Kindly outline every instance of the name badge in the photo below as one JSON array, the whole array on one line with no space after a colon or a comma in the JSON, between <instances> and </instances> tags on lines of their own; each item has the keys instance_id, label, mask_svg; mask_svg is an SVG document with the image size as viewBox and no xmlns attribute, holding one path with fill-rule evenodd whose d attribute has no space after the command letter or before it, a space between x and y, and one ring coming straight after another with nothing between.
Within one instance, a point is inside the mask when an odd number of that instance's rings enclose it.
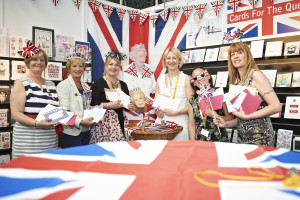
<instances>
[{"instance_id":1,"label":"name badge","mask_svg":"<svg viewBox=\"0 0 300 200\"><path fill-rule=\"evenodd\" d=\"M209 133L209 131L204 129L202 129L201 132L201 134L207 137L208 137Z\"/></svg>"}]
</instances>

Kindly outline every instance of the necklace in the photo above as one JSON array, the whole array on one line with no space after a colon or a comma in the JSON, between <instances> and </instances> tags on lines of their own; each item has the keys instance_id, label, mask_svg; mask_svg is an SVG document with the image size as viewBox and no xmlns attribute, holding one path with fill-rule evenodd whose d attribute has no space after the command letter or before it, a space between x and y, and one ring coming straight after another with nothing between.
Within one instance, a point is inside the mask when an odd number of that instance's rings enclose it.
<instances>
[{"instance_id":1,"label":"necklace","mask_svg":"<svg viewBox=\"0 0 300 200\"><path fill-rule=\"evenodd\" d=\"M112 89L114 89L118 88L119 84L120 84L119 80L114 81L110 81L105 75L105 79L104 77L105 80L110 82L112 87Z\"/></svg>"}]
</instances>

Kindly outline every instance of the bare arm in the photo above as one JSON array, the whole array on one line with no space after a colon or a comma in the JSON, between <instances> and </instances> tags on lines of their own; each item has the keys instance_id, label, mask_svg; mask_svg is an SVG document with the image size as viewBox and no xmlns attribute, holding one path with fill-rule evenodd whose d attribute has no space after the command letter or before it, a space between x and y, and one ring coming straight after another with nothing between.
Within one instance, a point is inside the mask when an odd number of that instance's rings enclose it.
<instances>
[{"instance_id":1,"label":"bare arm","mask_svg":"<svg viewBox=\"0 0 300 200\"><path fill-rule=\"evenodd\" d=\"M267 78L262 72L258 71L257 71L253 73L252 84L258 91L259 93L267 103L267 106L262 109L247 115L241 110L240 112L234 112L233 114L239 118L245 120L260 118L272 115L272 114L277 113L281 111L281 107L280 102L268 79Z\"/></svg>"},{"instance_id":2,"label":"bare arm","mask_svg":"<svg viewBox=\"0 0 300 200\"><path fill-rule=\"evenodd\" d=\"M25 115L24 113L26 98L26 93L25 89L23 85L20 80L15 80L13 89L11 93L10 100L10 105L12 116L13 120L14 119L21 124L25 126L31 127L44 128L54 128L54 125L56 125L56 123L51 123L47 122L52 120L50 119L45 119L38 122L35 120Z\"/></svg>"},{"instance_id":3,"label":"bare arm","mask_svg":"<svg viewBox=\"0 0 300 200\"><path fill-rule=\"evenodd\" d=\"M188 126L189 136L189 140L195 140L195 133L196 127L195 122L196 124L193 113L193 108L189 103L188 108Z\"/></svg>"}]
</instances>

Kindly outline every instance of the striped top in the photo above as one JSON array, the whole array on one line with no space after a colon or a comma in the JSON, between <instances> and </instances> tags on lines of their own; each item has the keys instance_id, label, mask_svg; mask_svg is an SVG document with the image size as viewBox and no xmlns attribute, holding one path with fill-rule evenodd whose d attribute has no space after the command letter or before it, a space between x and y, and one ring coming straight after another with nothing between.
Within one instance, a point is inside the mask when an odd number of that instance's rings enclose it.
<instances>
[{"instance_id":1,"label":"striped top","mask_svg":"<svg viewBox=\"0 0 300 200\"><path fill-rule=\"evenodd\" d=\"M54 128L49 130L30 127L25 126L17 122L14 127L13 131L12 152L13 158L27 154L40 153L49 149L57 148L58 144L58 140L57 135ZM37 115L42 108L49 104L56 106L60 105L59 104L58 97L56 91L55 84L51 81L46 81L45 85L40 86L40 85L27 78L20 79L20 80L24 86L26 93L26 99L24 111L24 114L29 115Z\"/></svg>"}]
</instances>

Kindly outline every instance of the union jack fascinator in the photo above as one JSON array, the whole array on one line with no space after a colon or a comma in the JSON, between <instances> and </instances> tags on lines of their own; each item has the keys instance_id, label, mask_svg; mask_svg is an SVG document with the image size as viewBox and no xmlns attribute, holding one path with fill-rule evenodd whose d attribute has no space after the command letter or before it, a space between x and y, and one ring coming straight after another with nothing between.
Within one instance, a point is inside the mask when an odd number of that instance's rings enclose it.
<instances>
[{"instance_id":1,"label":"union jack fascinator","mask_svg":"<svg viewBox=\"0 0 300 200\"><path fill-rule=\"evenodd\" d=\"M29 39L26 46L27 47L23 47L23 51L18 51L19 54L26 59L30 58L38 53L40 49L38 48L34 45L33 44Z\"/></svg>"},{"instance_id":2,"label":"union jack fascinator","mask_svg":"<svg viewBox=\"0 0 300 200\"><path fill-rule=\"evenodd\" d=\"M113 50L111 51L113 52L108 52L105 57L106 57L110 56L119 60L120 60L120 61L125 59L126 58L128 57L126 55Z\"/></svg>"},{"instance_id":3,"label":"union jack fascinator","mask_svg":"<svg viewBox=\"0 0 300 200\"><path fill-rule=\"evenodd\" d=\"M85 60L85 56L79 52L75 52L77 53L73 53L67 56L67 60L74 58L78 58L83 60L84 62Z\"/></svg>"}]
</instances>

